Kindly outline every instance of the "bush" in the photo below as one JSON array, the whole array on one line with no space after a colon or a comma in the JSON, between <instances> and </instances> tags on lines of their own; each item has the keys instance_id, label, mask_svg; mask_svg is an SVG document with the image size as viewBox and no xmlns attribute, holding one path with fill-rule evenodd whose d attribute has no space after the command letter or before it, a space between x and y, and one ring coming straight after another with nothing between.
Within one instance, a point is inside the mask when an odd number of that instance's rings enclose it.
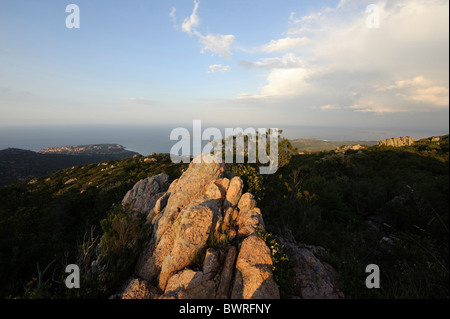
<instances>
[{"instance_id":1,"label":"bush","mask_svg":"<svg viewBox=\"0 0 450 319\"><path fill-rule=\"evenodd\" d=\"M243 193L248 192L252 193L258 201L264 197L265 189L264 184L264 180L263 175L259 174L259 170L256 165L248 164L235 164L231 166L232 172L237 176L241 177L244 183Z\"/></svg>"},{"instance_id":2,"label":"bush","mask_svg":"<svg viewBox=\"0 0 450 319\"><path fill-rule=\"evenodd\" d=\"M101 226L103 230L103 236L100 241L101 254L99 260L99 268L102 269L102 275L106 290L113 292L125 281L135 266L138 257L150 236L150 229L146 222L144 214L132 212L120 205L115 205L106 218L101 221Z\"/></svg>"}]
</instances>

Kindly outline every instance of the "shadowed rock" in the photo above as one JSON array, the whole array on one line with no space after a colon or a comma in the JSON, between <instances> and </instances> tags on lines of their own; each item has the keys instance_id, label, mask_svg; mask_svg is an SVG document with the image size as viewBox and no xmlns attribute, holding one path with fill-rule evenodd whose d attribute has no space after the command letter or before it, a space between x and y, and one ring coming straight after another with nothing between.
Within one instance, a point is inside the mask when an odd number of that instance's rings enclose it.
<instances>
[{"instance_id":1,"label":"shadowed rock","mask_svg":"<svg viewBox=\"0 0 450 319\"><path fill-rule=\"evenodd\" d=\"M315 246L298 245L291 243L286 243L285 246L292 264L292 269L293 275L291 279L294 295L304 299L336 299L343 298L343 295L337 286L337 275L334 269L326 263L321 261L319 258L325 254L325 250L321 247Z\"/></svg>"},{"instance_id":2,"label":"shadowed rock","mask_svg":"<svg viewBox=\"0 0 450 319\"><path fill-rule=\"evenodd\" d=\"M129 206L130 209L134 211L140 212L146 215L153 209L155 205L158 200L166 191L169 186L168 179L169 181L169 176L165 174L160 174L155 176L146 178L142 180L135 184L133 188L126 194L122 201L122 206Z\"/></svg>"}]
</instances>

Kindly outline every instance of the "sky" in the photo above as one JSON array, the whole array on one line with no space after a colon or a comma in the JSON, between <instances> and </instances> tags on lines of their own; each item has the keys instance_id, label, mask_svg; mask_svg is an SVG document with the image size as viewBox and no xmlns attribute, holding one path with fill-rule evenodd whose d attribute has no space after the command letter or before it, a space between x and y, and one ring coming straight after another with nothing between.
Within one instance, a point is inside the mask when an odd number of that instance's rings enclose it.
<instances>
[{"instance_id":1,"label":"sky","mask_svg":"<svg viewBox=\"0 0 450 319\"><path fill-rule=\"evenodd\" d=\"M223 127L331 126L376 129L431 130L448 134L449 120L449 0L330 1L270 0L107 0L0 0L0 126L39 125L80 125L113 124L150 125L154 124L189 125L196 120ZM65 12L70 3L79 7L79 28L68 28L65 21L73 12Z\"/></svg>"}]
</instances>

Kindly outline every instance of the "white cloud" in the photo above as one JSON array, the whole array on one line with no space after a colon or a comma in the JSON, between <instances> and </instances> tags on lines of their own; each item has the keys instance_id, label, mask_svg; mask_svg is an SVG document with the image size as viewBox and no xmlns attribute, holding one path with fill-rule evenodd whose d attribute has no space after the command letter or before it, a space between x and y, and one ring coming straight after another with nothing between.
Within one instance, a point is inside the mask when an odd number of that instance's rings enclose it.
<instances>
[{"instance_id":1,"label":"white cloud","mask_svg":"<svg viewBox=\"0 0 450 319\"><path fill-rule=\"evenodd\" d=\"M194 7L191 15L185 18L181 26L181 30L189 35L193 35L197 36L201 45L201 53L205 53L205 51L209 51L222 57L229 59L232 57L232 52L231 54L230 48L233 43L235 39L234 35L213 34L209 33L205 35L201 34L197 29L200 23L199 17L197 13L199 7L200 1L194 0ZM175 14L176 8L172 8L170 16L175 22Z\"/></svg>"},{"instance_id":2,"label":"white cloud","mask_svg":"<svg viewBox=\"0 0 450 319\"><path fill-rule=\"evenodd\" d=\"M295 96L299 95L304 92L312 89L310 85L305 81L308 76L308 72L306 69L298 68L288 68L278 69L273 69L267 78L268 84L261 88L261 94L264 96L275 96L282 97Z\"/></svg>"},{"instance_id":3,"label":"white cloud","mask_svg":"<svg viewBox=\"0 0 450 319\"><path fill-rule=\"evenodd\" d=\"M222 73L229 72L230 70L230 66L226 65L226 66L219 64L209 65L209 69L208 73L214 73L212 74L218 73Z\"/></svg>"},{"instance_id":4,"label":"white cloud","mask_svg":"<svg viewBox=\"0 0 450 319\"><path fill-rule=\"evenodd\" d=\"M318 27L320 26L320 22L325 19L325 13L329 11L329 7L326 10L313 13L303 16L299 18L296 18L296 13L294 12L291 13L289 19L289 28L287 32L288 35L303 35L307 33L311 33L317 31Z\"/></svg>"},{"instance_id":5,"label":"white cloud","mask_svg":"<svg viewBox=\"0 0 450 319\"><path fill-rule=\"evenodd\" d=\"M432 104L438 106L448 107L449 103L449 90L447 89L443 89L441 93L442 94L437 95L434 93L430 93L426 90L420 90L413 95L409 96L405 96L405 99L417 102L423 102L428 104Z\"/></svg>"},{"instance_id":6,"label":"white cloud","mask_svg":"<svg viewBox=\"0 0 450 319\"><path fill-rule=\"evenodd\" d=\"M427 79L426 79L422 76L417 76L412 79L402 80L396 81L396 83L392 85L387 86L378 88L377 90L379 91L383 91L397 89L412 87L418 86L421 87L428 86L432 85L433 82Z\"/></svg>"},{"instance_id":7,"label":"white cloud","mask_svg":"<svg viewBox=\"0 0 450 319\"><path fill-rule=\"evenodd\" d=\"M245 97L247 101L261 97L276 97L273 104L282 105L284 99L290 105L295 105L298 111L309 109L322 111L333 109L343 113L391 113L424 112L447 109L449 102L448 58L449 16L448 10L449 4L447 0L400 0L378 3L381 7L381 29L369 29L366 25L365 5L355 0L342 0L336 8L326 8L298 18L295 13L290 13L286 38L271 41L263 47L270 53L287 52L283 55L251 61L241 61L241 65L249 68L256 67L267 69L266 84L260 87L260 93Z\"/></svg>"},{"instance_id":8,"label":"white cloud","mask_svg":"<svg viewBox=\"0 0 450 319\"><path fill-rule=\"evenodd\" d=\"M292 53L288 53L281 57L262 58L258 61L254 62L246 60L241 60L240 63L243 66L247 68L264 68L262 69L296 68L303 67L305 64L303 59L299 57Z\"/></svg>"},{"instance_id":9,"label":"white cloud","mask_svg":"<svg viewBox=\"0 0 450 319\"><path fill-rule=\"evenodd\" d=\"M306 37L295 38L291 37L286 37L288 38L284 38L270 41L270 43L265 45L262 47L262 51L270 53L275 52L282 52L295 50L303 48L304 46L309 44L312 41Z\"/></svg>"},{"instance_id":10,"label":"white cloud","mask_svg":"<svg viewBox=\"0 0 450 319\"><path fill-rule=\"evenodd\" d=\"M404 100L416 102L422 102L430 105L441 106L449 106L449 88L444 86L435 85L433 81L422 76L417 76L412 79L402 80L396 81L394 84L378 88L377 90L382 92L385 91L391 91L397 96L403 98Z\"/></svg>"},{"instance_id":11,"label":"white cloud","mask_svg":"<svg viewBox=\"0 0 450 319\"><path fill-rule=\"evenodd\" d=\"M232 57L232 52L231 54L230 48L233 43L235 38L234 35L211 34L207 34L206 36L201 35L200 33L195 31L195 35L198 36L200 42L202 46L201 53L203 53L207 50L211 51L212 53L220 55L222 57L229 59Z\"/></svg>"},{"instance_id":12,"label":"white cloud","mask_svg":"<svg viewBox=\"0 0 450 319\"><path fill-rule=\"evenodd\" d=\"M403 94L398 94L407 100L429 104L437 106L448 107L449 103L449 89L445 87L433 86L434 87L422 88L418 88L410 94L407 95Z\"/></svg>"},{"instance_id":13,"label":"white cloud","mask_svg":"<svg viewBox=\"0 0 450 319\"><path fill-rule=\"evenodd\" d=\"M198 27L199 23L199 18L197 14L197 12L199 5L199 1L195 0L194 1L194 8L192 14L188 17L186 17L181 26L183 32L185 32L189 34L192 34L192 29Z\"/></svg>"}]
</instances>

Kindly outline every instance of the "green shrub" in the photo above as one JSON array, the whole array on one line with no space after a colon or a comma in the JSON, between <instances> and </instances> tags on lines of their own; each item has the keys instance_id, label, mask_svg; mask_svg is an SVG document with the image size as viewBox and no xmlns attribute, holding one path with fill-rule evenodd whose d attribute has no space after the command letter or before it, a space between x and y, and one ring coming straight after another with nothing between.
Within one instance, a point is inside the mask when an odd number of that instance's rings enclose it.
<instances>
[{"instance_id":1,"label":"green shrub","mask_svg":"<svg viewBox=\"0 0 450 319\"><path fill-rule=\"evenodd\" d=\"M100 242L101 251L99 263L100 263L100 268L104 267L105 269L103 276L108 279L105 282L109 289L114 289L123 283L132 271L136 263L138 257L149 238L150 232L149 226L145 224L145 214L132 212L117 204L110 212L107 217L101 221L101 226L103 230L103 236Z\"/></svg>"},{"instance_id":2,"label":"green shrub","mask_svg":"<svg viewBox=\"0 0 450 319\"><path fill-rule=\"evenodd\" d=\"M256 165L248 164L235 164L231 166L232 172L237 176L241 177L244 183L244 188L243 193L248 192L252 193L259 202L264 196L265 191L264 182L264 177L259 173L259 169Z\"/></svg>"}]
</instances>

